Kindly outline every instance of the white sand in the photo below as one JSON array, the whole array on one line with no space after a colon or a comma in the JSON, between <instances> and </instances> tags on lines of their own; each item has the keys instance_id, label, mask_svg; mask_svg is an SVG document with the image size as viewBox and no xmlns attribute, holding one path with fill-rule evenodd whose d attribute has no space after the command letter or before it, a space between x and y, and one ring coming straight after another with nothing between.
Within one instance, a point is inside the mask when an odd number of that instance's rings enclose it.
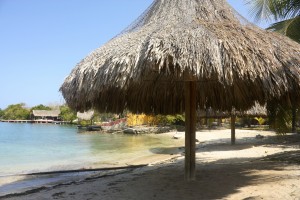
<instances>
[{"instance_id":1,"label":"white sand","mask_svg":"<svg viewBox=\"0 0 300 200\"><path fill-rule=\"evenodd\" d=\"M79 181L64 185L62 184L52 187L36 190L29 194L24 194L0 199L76 199L80 200L89 199L99 199L110 200L127 199L134 200L163 199L266 199L300 199L300 164L277 161L263 160L266 156L283 152L300 150L300 135L289 136L284 142L278 139L273 132L263 131L255 131L237 130L237 143L234 147L230 145L230 130L215 130L217 131L197 132L197 138L200 142L197 146L197 180L192 182L184 182L184 158L182 153L185 149L171 149L175 155L169 155L170 151L167 149L168 154L161 154L144 158L132 159L130 164L157 163L139 169L120 171L104 177L98 177L95 174L92 179ZM259 134L265 136L263 139L256 139L255 136ZM179 135L184 133L174 133L168 133L171 138L174 134ZM185 140L182 136L180 140ZM157 162L162 160L166 160L163 162Z\"/></svg>"}]
</instances>

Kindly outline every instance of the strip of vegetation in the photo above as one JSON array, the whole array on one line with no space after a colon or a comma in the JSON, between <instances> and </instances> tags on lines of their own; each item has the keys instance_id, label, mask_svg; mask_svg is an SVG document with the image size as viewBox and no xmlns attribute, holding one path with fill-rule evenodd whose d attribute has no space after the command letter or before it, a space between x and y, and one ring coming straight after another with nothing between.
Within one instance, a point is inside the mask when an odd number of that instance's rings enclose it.
<instances>
[{"instance_id":1,"label":"strip of vegetation","mask_svg":"<svg viewBox=\"0 0 300 200\"><path fill-rule=\"evenodd\" d=\"M75 111L71 110L68 106L64 105L52 106L54 107L46 106L41 104L30 108L28 107L23 103L18 103L20 104L15 104L9 105L6 109L2 110L0 108L0 119L5 120L31 120L33 116L32 117L33 110L50 110L59 109L60 111L59 117L62 121L66 121L71 122L77 118L76 113Z\"/></svg>"}]
</instances>

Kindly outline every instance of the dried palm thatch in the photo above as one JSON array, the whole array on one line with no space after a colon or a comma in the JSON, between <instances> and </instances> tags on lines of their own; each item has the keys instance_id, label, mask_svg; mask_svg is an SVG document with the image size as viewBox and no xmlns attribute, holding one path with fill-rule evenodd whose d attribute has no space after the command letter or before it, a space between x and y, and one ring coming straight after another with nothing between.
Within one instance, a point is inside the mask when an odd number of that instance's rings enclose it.
<instances>
[{"instance_id":1,"label":"dried palm thatch","mask_svg":"<svg viewBox=\"0 0 300 200\"><path fill-rule=\"evenodd\" d=\"M209 109L203 110L198 110L196 113L197 118L207 118L205 119L212 118L226 118L230 117L230 113L228 112L217 111L210 108Z\"/></svg>"},{"instance_id":2,"label":"dried palm thatch","mask_svg":"<svg viewBox=\"0 0 300 200\"><path fill-rule=\"evenodd\" d=\"M197 103L198 108L210 107L216 110L225 111L231 111L233 107L237 110L246 110L251 108L255 102L264 103L268 100L275 98L289 103L300 99L300 45L284 36L257 28L242 17L223 0L155 0L149 8L129 27L106 44L93 52L79 63L67 78L60 89L68 105L74 109L82 111L94 108L100 111L121 113L125 108L137 113L179 113L184 111L184 81L196 81Z\"/></svg>"},{"instance_id":3,"label":"dried palm thatch","mask_svg":"<svg viewBox=\"0 0 300 200\"><path fill-rule=\"evenodd\" d=\"M267 111L266 106L263 106L257 103L256 102L252 108L251 106L251 109L244 111L232 111L230 112L214 110L210 108L209 108L205 110L198 110L197 113L197 117L200 118L228 118L232 116L232 115L240 117L255 117L259 116L262 117L266 117L267 115Z\"/></svg>"},{"instance_id":4,"label":"dried palm thatch","mask_svg":"<svg viewBox=\"0 0 300 200\"><path fill-rule=\"evenodd\" d=\"M59 117L60 112L61 114L60 110L33 110L32 113L34 117Z\"/></svg>"},{"instance_id":5,"label":"dried palm thatch","mask_svg":"<svg viewBox=\"0 0 300 200\"><path fill-rule=\"evenodd\" d=\"M94 116L94 111L92 110L88 110L90 111L82 112L77 112L77 118L81 120L91 120Z\"/></svg>"},{"instance_id":6,"label":"dried palm thatch","mask_svg":"<svg viewBox=\"0 0 300 200\"><path fill-rule=\"evenodd\" d=\"M242 117L266 117L267 115L267 110L266 106L263 106L256 103L252 108L246 111L238 113L237 116Z\"/></svg>"}]
</instances>

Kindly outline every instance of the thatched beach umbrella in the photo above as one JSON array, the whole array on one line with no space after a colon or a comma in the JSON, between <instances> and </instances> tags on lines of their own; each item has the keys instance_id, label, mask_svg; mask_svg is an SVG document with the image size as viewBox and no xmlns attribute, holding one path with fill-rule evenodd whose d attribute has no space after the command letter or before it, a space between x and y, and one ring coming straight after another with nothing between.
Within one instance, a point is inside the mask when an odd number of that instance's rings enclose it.
<instances>
[{"instance_id":1,"label":"thatched beach umbrella","mask_svg":"<svg viewBox=\"0 0 300 200\"><path fill-rule=\"evenodd\" d=\"M275 98L284 102L299 100L300 94L300 45L283 36L260 29L250 24L229 6L226 0L155 0L152 4L130 27L82 60L65 80L61 88L62 93L68 105L74 109L81 111L93 108L103 112L112 112L119 113L126 109L136 113L157 113L168 114L185 112L186 120L186 176L187 180L195 178L195 114L196 106L202 109L210 107L217 110L231 111L232 109L239 110L246 110L252 107L255 102L264 103L268 100Z\"/></svg>"},{"instance_id":2,"label":"thatched beach umbrella","mask_svg":"<svg viewBox=\"0 0 300 200\"><path fill-rule=\"evenodd\" d=\"M251 109L244 111L237 111L233 110L230 112L214 110L210 108L209 108L205 110L198 110L197 113L197 117L200 118L207 118L205 119L212 118L220 118L218 119L225 118L231 118L231 144L234 145L235 143L236 138L235 137L235 125L236 117L259 117L257 116L263 117L261 116L266 117L267 115L267 111L266 106L263 106L257 103L256 102L252 108L251 106Z\"/></svg>"},{"instance_id":3,"label":"thatched beach umbrella","mask_svg":"<svg viewBox=\"0 0 300 200\"><path fill-rule=\"evenodd\" d=\"M90 111L81 112L77 112L77 118L81 120L92 120L92 119L94 116L94 111L92 110L88 110Z\"/></svg>"}]
</instances>

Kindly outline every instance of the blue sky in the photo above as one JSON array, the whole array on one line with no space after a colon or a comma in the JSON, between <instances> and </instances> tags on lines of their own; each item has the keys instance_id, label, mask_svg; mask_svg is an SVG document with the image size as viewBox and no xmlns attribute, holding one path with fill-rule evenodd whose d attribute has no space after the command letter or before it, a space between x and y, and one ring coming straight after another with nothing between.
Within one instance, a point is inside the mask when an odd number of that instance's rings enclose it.
<instances>
[{"instance_id":1,"label":"blue sky","mask_svg":"<svg viewBox=\"0 0 300 200\"><path fill-rule=\"evenodd\" d=\"M60 104L64 103L63 97L58 90L64 79L71 71L77 63L95 49L99 47L124 29L146 9L152 2L152 0L0 0L0 108L5 109L9 104L24 103L29 107L41 104ZM249 14L249 8L243 0L229 0L229 2L236 10L250 21L253 21ZM265 23L259 26L266 27Z\"/></svg>"}]
</instances>

